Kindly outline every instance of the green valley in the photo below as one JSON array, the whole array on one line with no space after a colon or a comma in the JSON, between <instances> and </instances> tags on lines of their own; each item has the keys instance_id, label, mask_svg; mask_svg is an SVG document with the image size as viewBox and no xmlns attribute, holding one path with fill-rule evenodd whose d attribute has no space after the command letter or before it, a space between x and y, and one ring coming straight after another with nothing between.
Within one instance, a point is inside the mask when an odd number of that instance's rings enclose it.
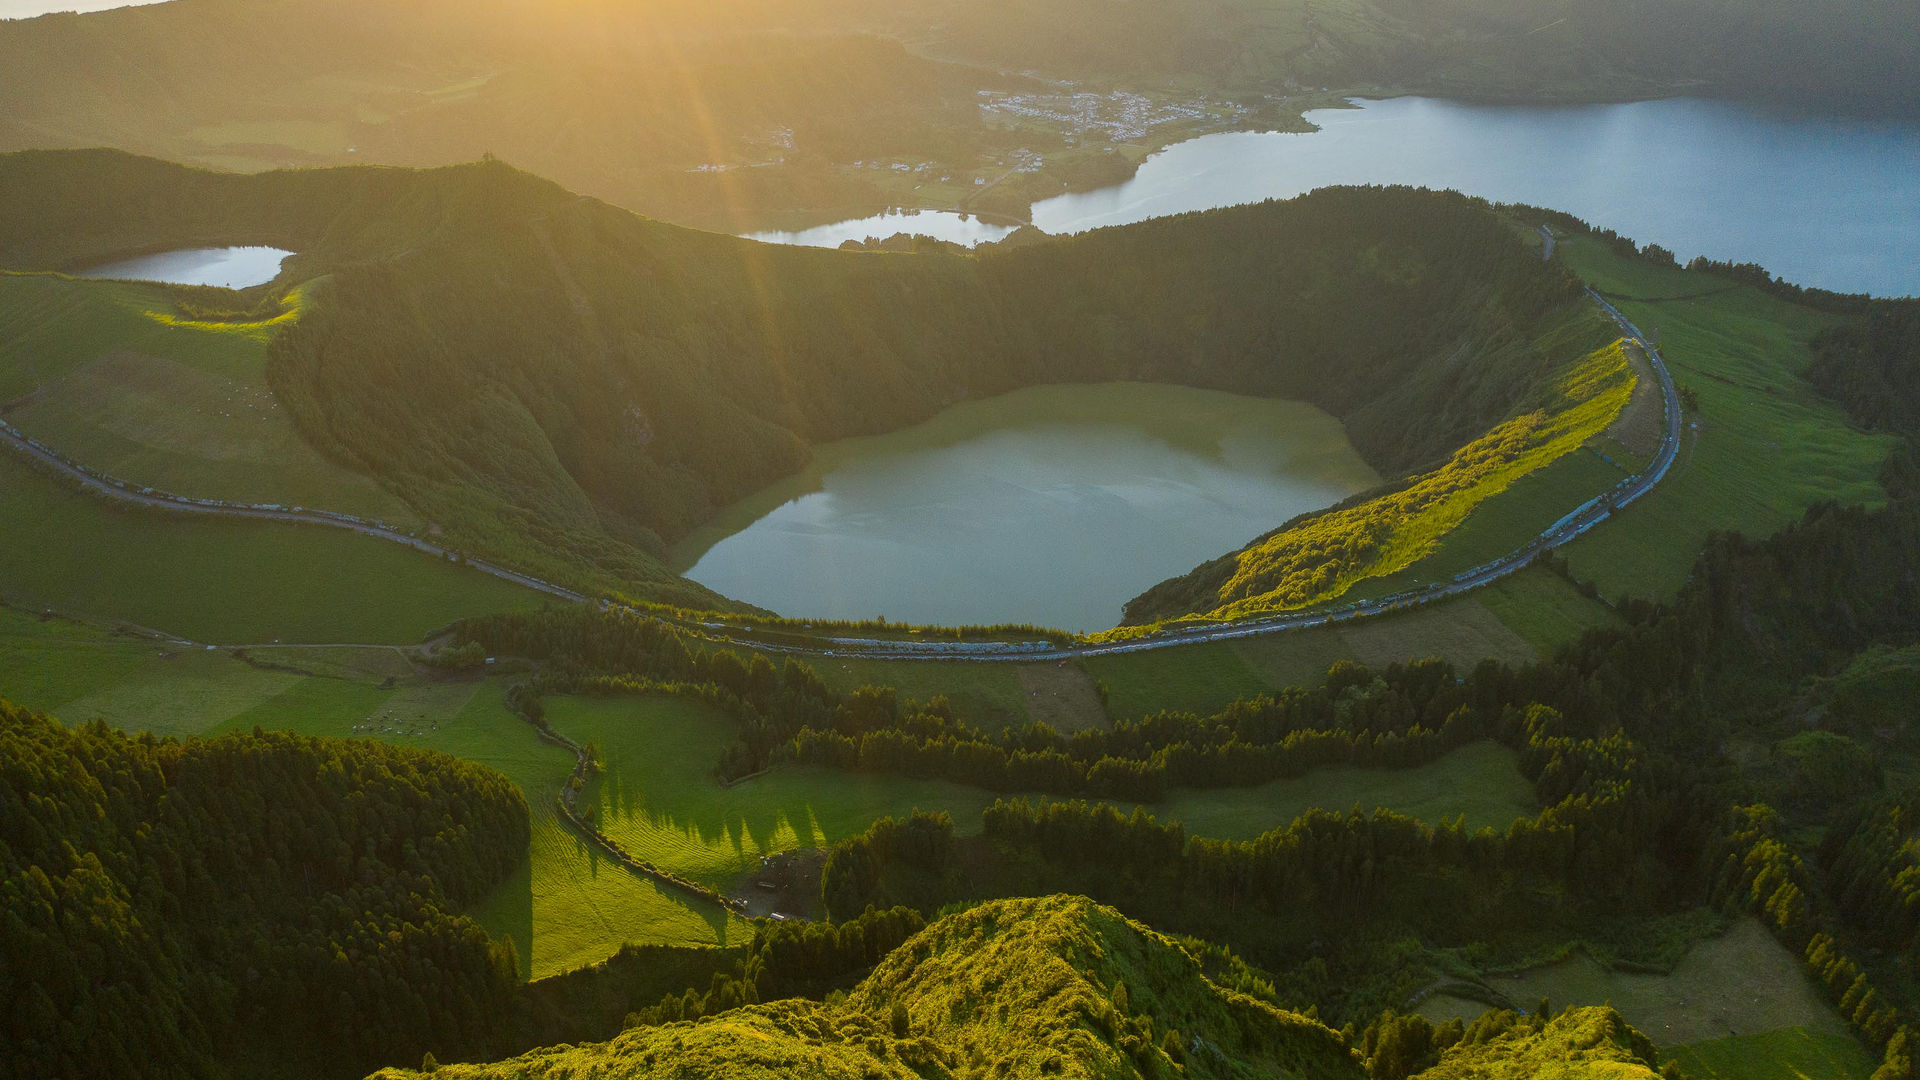
<instances>
[{"instance_id":1,"label":"green valley","mask_svg":"<svg viewBox=\"0 0 1920 1080\"><path fill-rule=\"evenodd\" d=\"M0 1077L207 1080L808 1078L1177 1080L1915 1080L1920 1009L1920 303L1821 286L1908 280L1919 22L1900 4L1523 0L1167 0L1163 3L687 0L177 0L79 15L0 5L0 895ZM1790 282L1747 260L1798 257Z\"/></svg>"}]
</instances>

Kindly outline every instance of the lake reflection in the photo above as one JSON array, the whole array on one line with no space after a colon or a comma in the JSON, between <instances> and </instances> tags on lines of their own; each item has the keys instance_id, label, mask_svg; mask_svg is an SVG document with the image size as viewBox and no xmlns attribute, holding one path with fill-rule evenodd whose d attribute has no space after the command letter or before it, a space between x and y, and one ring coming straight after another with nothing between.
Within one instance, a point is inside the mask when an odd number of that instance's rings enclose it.
<instances>
[{"instance_id":1,"label":"lake reflection","mask_svg":"<svg viewBox=\"0 0 1920 1080\"><path fill-rule=\"evenodd\" d=\"M266 283L278 275L282 263L292 252L264 245L220 248L186 249L146 256L96 267L75 275L84 278L152 281L173 284L244 288Z\"/></svg>"},{"instance_id":2,"label":"lake reflection","mask_svg":"<svg viewBox=\"0 0 1920 1080\"><path fill-rule=\"evenodd\" d=\"M767 231L747 234L748 238L767 242L822 247L838 247L848 241L883 240L899 233L929 237L969 247L985 242L998 241L1014 231L1014 226L992 224L975 216L948 211L894 209L866 218L848 220L799 231Z\"/></svg>"},{"instance_id":3,"label":"lake reflection","mask_svg":"<svg viewBox=\"0 0 1920 1080\"><path fill-rule=\"evenodd\" d=\"M1118 622L1124 602L1156 583L1244 544L1298 514L1326 506L1379 481L1350 446L1338 421L1310 405L1151 384L1037 387L955 407L924 424L888 435L846 440L819 448L809 469L732 507L675 553L689 577L732 597L793 617L868 618L939 624L1026 622L1077 630L1103 629Z\"/></svg>"},{"instance_id":4,"label":"lake reflection","mask_svg":"<svg viewBox=\"0 0 1920 1080\"><path fill-rule=\"evenodd\" d=\"M1559 209L1641 241L1659 243L1680 255L1757 262L1790 281L1833 289L1899 295L1920 292L1920 124L1787 115L1729 103L1687 99L1573 107L1482 106L1408 97L1308 113L1319 133L1217 133L1178 144L1145 160L1134 179L1107 189L1047 199L1032 206L1033 224L1050 233L1070 233L1182 212L1295 196L1319 187L1342 184L1410 184Z\"/></svg>"}]
</instances>

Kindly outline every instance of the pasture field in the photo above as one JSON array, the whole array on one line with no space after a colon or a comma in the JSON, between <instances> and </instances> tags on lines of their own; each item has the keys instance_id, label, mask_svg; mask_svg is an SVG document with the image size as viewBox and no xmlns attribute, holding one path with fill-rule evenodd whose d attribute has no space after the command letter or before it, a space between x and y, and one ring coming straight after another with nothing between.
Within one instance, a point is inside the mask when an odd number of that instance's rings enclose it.
<instances>
[{"instance_id":1,"label":"pasture field","mask_svg":"<svg viewBox=\"0 0 1920 1080\"><path fill-rule=\"evenodd\" d=\"M1318 684L1336 661L1353 660L1375 666L1438 655L1463 671L1488 658L1521 665L1549 654L1591 628L1620 624L1611 608L1579 594L1568 582L1544 568L1529 568L1461 597L1399 613L1342 624L1220 642L1093 658L1081 661L1082 666L1108 689L1108 714L1117 721L1171 709L1211 712L1236 699L1287 686Z\"/></svg>"},{"instance_id":2,"label":"pasture field","mask_svg":"<svg viewBox=\"0 0 1920 1080\"><path fill-rule=\"evenodd\" d=\"M162 285L73 279L57 275L0 273L0 408L10 423L84 465L132 482L195 497L322 508L381 519L408 529L422 524L414 513L370 478L328 461L304 441L266 383L267 346L278 327L297 316L297 304L278 317L255 322L197 322L177 317L171 288Z\"/></svg>"},{"instance_id":3,"label":"pasture field","mask_svg":"<svg viewBox=\"0 0 1920 1080\"><path fill-rule=\"evenodd\" d=\"M674 944L724 944L745 925L710 905L697 903L611 862L562 824L554 803L573 768L573 755L563 748L541 742L530 727L505 708L505 680L499 678L418 683L387 690L363 683L320 677L307 679L276 698L224 723L215 732L261 727L334 737L376 737L404 745L423 746L496 768L521 788L528 801L532 828L529 859L471 914L493 935L513 938L524 977L540 978L599 961L629 941ZM373 731L364 729L368 716L376 718Z\"/></svg>"},{"instance_id":4,"label":"pasture field","mask_svg":"<svg viewBox=\"0 0 1920 1080\"><path fill-rule=\"evenodd\" d=\"M903 816L915 809L948 811L962 832L978 832L981 811L997 797L989 791L946 782L847 773L816 767L781 767L729 786L722 786L712 773L735 732L733 720L704 704L671 697L549 698L546 716L552 727L576 741L597 743L605 769L582 796L581 806L593 808L601 828L636 856L700 882L725 889L742 872L757 867L761 856L793 847L826 847L888 815Z\"/></svg>"},{"instance_id":5,"label":"pasture field","mask_svg":"<svg viewBox=\"0 0 1920 1080\"><path fill-rule=\"evenodd\" d=\"M1529 1009L1543 997L1557 1010L1566 1007L1611 1004L1633 1025L1664 1049L1790 1029L1851 1039L1841 1018L1803 974L1797 957L1773 939L1755 919L1742 918L1721 935L1696 942L1668 974L1625 972L1608 969L1583 953L1554 964L1487 978L1487 985L1523 1009ZM1418 1011L1436 1021L1458 1016L1469 1020L1488 1008L1485 1004L1437 993L1423 1002Z\"/></svg>"},{"instance_id":6,"label":"pasture field","mask_svg":"<svg viewBox=\"0 0 1920 1080\"><path fill-rule=\"evenodd\" d=\"M1839 408L1799 376L1811 358L1807 342L1835 319L1718 277L1619 257L1596 240L1575 237L1560 244L1560 256L1649 335L1656 335L1675 382L1697 394L1700 412L1689 415L1680 458L1662 484L1622 513L1561 550L1578 579L1593 582L1605 596L1671 597L1684 581L1708 533L1718 529L1765 537L1797 518L1807 506L1824 500L1878 506L1885 496L1874 477L1897 440L1857 430Z\"/></svg>"},{"instance_id":7,"label":"pasture field","mask_svg":"<svg viewBox=\"0 0 1920 1080\"><path fill-rule=\"evenodd\" d=\"M1113 720L1125 720L1172 709L1205 713L1219 709L1231 701L1272 689L1271 684L1248 666L1230 643L1204 643L1138 652L1085 658L1078 662L1107 692L1107 709ZM1304 635L1291 632L1280 637L1298 638Z\"/></svg>"},{"instance_id":8,"label":"pasture field","mask_svg":"<svg viewBox=\"0 0 1920 1080\"><path fill-rule=\"evenodd\" d=\"M533 826L531 858L473 913L492 934L513 937L524 977L543 977L602 959L628 940L684 944L722 943L741 925L612 864L561 825L553 803L572 768L572 754L538 740L531 728L504 708L505 679L445 679L419 676L390 649L257 649L249 654L262 668L235 658L229 651L179 650L161 642L84 623L0 608L0 696L76 724L98 716L121 728L179 736L210 736L254 727L341 738L370 737L436 749L498 768L527 793Z\"/></svg>"},{"instance_id":9,"label":"pasture field","mask_svg":"<svg viewBox=\"0 0 1920 1080\"><path fill-rule=\"evenodd\" d=\"M838 772L816 767L781 767L728 787L713 778L713 768L733 736L733 721L703 704L664 696L557 699L547 701L548 722L572 739L597 743L606 770L583 796L583 806L594 806L601 827L635 855L703 883L724 887L767 854L794 847L824 847L861 831L881 816L903 816L915 809L949 812L961 833L977 833L982 810L1000 796L992 792L942 781ZM1466 813L1470 824L1502 826L1533 811L1531 789L1518 772L1512 752L1492 743L1464 748L1428 766L1398 771L1335 769L1255 787L1175 792L1145 809L1164 821L1182 821L1191 833L1234 839L1248 839L1290 821L1309 808L1389 807L1433 822Z\"/></svg>"},{"instance_id":10,"label":"pasture field","mask_svg":"<svg viewBox=\"0 0 1920 1080\"><path fill-rule=\"evenodd\" d=\"M1869 1080L1879 1063L1852 1035L1832 1031L1798 1027L1737 1036L1662 1049L1679 1064L1688 1080Z\"/></svg>"},{"instance_id":11,"label":"pasture field","mask_svg":"<svg viewBox=\"0 0 1920 1080\"><path fill-rule=\"evenodd\" d=\"M1515 634L1544 656L1577 639L1588 630L1621 627L1625 622L1611 607L1581 594L1564 578L1543 567L1531 567L1475 591L1473 597Z\"/></svg>"},{"instance_id":12,"label":"pasture field","mask_svg":"<svg viewBox=\"0 0 1920 1080\"><path fill-rule=\"evenodd\" d=\"M19 539L0 547L0 601L20 606L126 622L197 641L236 644L291 642L410 643L458 618L498 611L535 609L545 601L535 592L391 543L326 527L185 516L121 508L62 484L10 454L0 455L0 535Z\"/></svg>"},{"instance_id":13,"label":"pasture field","mask_svg":"<svg viewBox=\"0 0 1920 1080\"><path fill-rule=\"evenodd\" d=\"M184 736L261 728L332 737L372 737L435 749L498 768L526 792L533 819L532 858L473 913L491 933L514 938L524 975L538 978L602 959L627 941L725 945L746 931L738 920L615 866L561 825L553 804L573 765L567 751L543 743L503 705L507 677L444 678L414 670L395 649L260 648L241 659L228 650L183 650L157 640L92 624L0 607L0 695L75 723L99 716L120 727ZM963 831L974 831L995 793L944 782L786 767L726 788L711 772L733 734L730 720L704 706L673 698L552 699L548 719L571 738L596 741L607 769L585 797L606 830L636 855L706 883L724 887L765 853L793 846L823 846L864 829L877 817L923 809L947 810ZM1506 750L1489 744L1468 747L1426 767L1400 771L1333 770L1253 788L1178 792L1148 810L1201 834L1243 839L1285 823L1306 809L1387 806L1431 821L1466 814L1471 825L1501 825L1530 810L1530 793Z\"/></svg>"},{"instance_id":14,"label":"pasture field","mask_svg":"<svg viewBox=\"0 0 1920 1080\"><path fill-rule=\"evenodd\" d=\"M1368 811L1380 806L1433 824L1465 815L1469 830L1490 827L1503 832L1513 821L1538 811L1532 789L1518 770L1515 753L1490 741L1470 744L1422 767L1402 770L1339 768L1318 770L1298 778L1278 780L1257 787L1200 790L1176 789L1163 802L1147 807L1161 821L1180 821L1190 834L1233 839L1250 839L1315 808L1341 812L1357 807Z\"/></svg>"}]
</instances>

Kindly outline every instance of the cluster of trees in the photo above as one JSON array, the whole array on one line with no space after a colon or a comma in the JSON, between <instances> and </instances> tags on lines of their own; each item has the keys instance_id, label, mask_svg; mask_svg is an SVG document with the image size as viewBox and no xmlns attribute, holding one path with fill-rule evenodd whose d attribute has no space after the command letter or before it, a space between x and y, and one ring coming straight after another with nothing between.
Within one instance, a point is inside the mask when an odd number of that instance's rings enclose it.
<instances>
[{"instance_id":1,"label":"cluster of trees","mask_svg":"<svg viewBox=\"0 0 1920 1080\"><path fill-rule=\"evenodd\" d=\"M1806 371L1806 377L1828 395L1841 403L1856 420L1875 428L1912 437L1920 433L1920 299L1866 301L1863 297L1861 316L1822 331L1813 341L1813 358Z\"/></svg>"},{"instance_id":2,"label":"cluster of trees","mask_svg":"<svg viewBox=\"0 0 1920 1080\"><path fill-rule=\"evenodd\" d=\"M13 1005L0 1071L23 1076L129 1075L199 1077L223 1075L238 1062L287 1077L364 1072L387 1062L417 1062L426 1050L476 1057L500 1047L519 977L511 942L495 943L461 911L483 898L525 855L529 834L527 807L518 789L494 771L440 755L365 741L339 742L260 732L186 743L123 735L96 721L76 730L0 701L0 996Z\"/></svg>"},{"instance_id":3,"label":"cluster of trees","mask_svg":"<svg viewBox=\"0 0 1920 1080\"><path fill-rule=\"evenodd\" d=\"M822 873L822 905L831 918L845 920L874 907L884 872L903 868L923 875L940 876L949 869L954 848L953 822L947 813L914 811L905 821L883 816L863 833L839 842L831 851Z\"/></svg>"},{"instance_id":4,"label":"cluster of trees","mask_svg":"<svg viewBox=\"0 0 1920 1080\"><path fill-rule=\"evenodd\" d=\"M879 728L862 725L886 717L879 710L841 717L845 722L830 731L804 727L778 752L778 758L845 769L947 779L999 791L1028 791L1152 802L1161 799L1170 787L1250 786L1331 766L1403 768L1425 763L1491 733L1487 709L1470 707L1470 690L1445 661L1427 660L1390 666L1378 675L1351 661L1334 666L1324 685L1239 701L1208 717L1170 712L1065 736L1044 724L987 732L958 721L939 699Z\"/></svg>"},{"instance_id":5,"label":"cluster of trees","mask_svg":"<svg viewBox=\"0 0 1920 1080\"><path fill-rule=\"evenodd\" d=\"M805 727L881 728L898 719L898 702L894 690L866 687L846 696L830 690L810 666L788 657L778 669L761 653L745 658L729 649L690 649L687 638L660 620L622 609L575 606L467 619L452 625L454 640L478 642L489 652L546 661L549 669L537 680L514 687L514 707L533 722L541 722L541 693L662 693L692 696L720 708L740 721L740 740L726 751L716 768L722 779L735 779L767 768L777 749Z\"/></svg>"},{"instance_id":6,"label":"cluster of trees","mask_svg":"<svg viewBox=\"0 0 1920 1080\"><path fill-rule=\"evenodd\" d=\"M767 921L756 924L754 938L744 957L730 970L714 972L704 993L690 987L678 995L668 993L655 1004L628 1014L624 1026L631 1027L696 1019L743 1005L797 996L820 997L853 984L890 952L927 925L924 915L908 906L883 910L869 909L836 922Z\"/></svg>"},{"instance_id":7,"label":"cluster of trees","mask_svg":"<svg viewBox=\"0 0 1920 1080\"><path fill-rule=\"evenodd\" d=\"M1830 826L1816 857L1835 902L1846 914L1850 928L1864 944L1906 958L1906 978L1920 977L1920 787L1914 787L1854 810Z\"/></svg>"},{"instance_id":8,"label":"cluster of trees","mask_svg":"<svg viewBox=\"0 0 1920 1080\"><path fill-rule=\"evenodd\" d=\"M1895 971L1890 978L1876 977L1846 942L1861 935L1859 920L1847 918L1846 904L1828 901L1835 884L1859 886L1860 880L1824 882L1818 868L1807 864L1782 838L1780 817L1768 806L1757 804L1735 808L1717 889L1750 905L1780 940L1802 956L1807 971L1856 1031L1871 1045L1883 1051L1883 1062L1873 1080L1910 1080L1914 1076L1912 1054L1915 1038L1910 1001L1904 1011L1898 987L1911 973ZM1876 928L1871 918L1864 923L1869 934Z\"/></svg>"}]
</instances>

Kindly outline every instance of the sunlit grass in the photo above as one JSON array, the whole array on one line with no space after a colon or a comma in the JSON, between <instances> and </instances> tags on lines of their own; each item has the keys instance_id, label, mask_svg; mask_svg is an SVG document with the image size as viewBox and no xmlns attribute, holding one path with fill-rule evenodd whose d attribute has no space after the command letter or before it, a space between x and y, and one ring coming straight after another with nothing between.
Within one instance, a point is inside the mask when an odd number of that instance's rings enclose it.
<instances>
[{"instance_id":1,"label":"sunlit grass","mask_svg":"<svg viewBox=\"0 0 1920 1080\"><path fill-rule=\"evenodd\" d=\"M1682 454L1665 480L1627 510L1562 549L1577 577L1593 582L1604 594L1668 598L1683 584L1710 531L1734 529L1754 538L1769 535L1800 516L1807 506L1825 500L1874 506L1886 497L1874 478L1896 440L1856 429L1840 409L1799 376L1812 357L1806 343L1837 319L1722 279L1617 256L1597 240L1563 241L1560 257L1603 292L1617 296L1618 307L1645 332L1656 333L1674 379L1698 396L1700 407L1683 436Z\"/></svg>"},{"instance_id":2,"label":"sunlit grass","mask_svg":"<svg viewBox=\"0 0 1920 1080\"><path fill-rule=\"evenodd\" d=\"M1635 380L1619 340L1588 355L1564 374L1554 390L1564 405L1555 411L1537 410L1504 422L1455 453L1443 467L1417 477L1401 489L1348 508L1319 515L1270 536L1233 555L1232 572L1220 586L1195 605L1192 615L1095 635L1096 641L1123 638L1188 622L1243 619L1336 601L1362 582L1399 572L1429 555L1480 506L1533 473L1564 458L1611 425L1630 400Z\"/></svg>"}]
</instances>

